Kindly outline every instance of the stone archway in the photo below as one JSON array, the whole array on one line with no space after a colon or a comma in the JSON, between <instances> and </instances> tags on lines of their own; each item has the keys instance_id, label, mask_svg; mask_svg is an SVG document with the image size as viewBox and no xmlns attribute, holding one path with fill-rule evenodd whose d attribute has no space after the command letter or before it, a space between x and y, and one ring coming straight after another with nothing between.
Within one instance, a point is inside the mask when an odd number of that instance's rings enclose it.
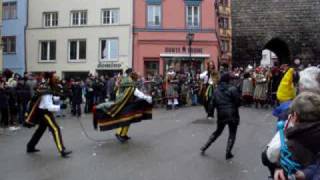
<instances>
[{"instance_id":1,"label":"stone archway","mask_svg":"<svg viewBox=\"0 0 320 180\"><path fill-rule=\"evenodd\" d=\"M286 42L285 42L279 38L274 38L267 42L263 49L267 49L275 53L278 58L279 63L282 64L291 64L291 60L290 62L291 56L290 51L288 46Z\"/></svg>"}]
</instances>

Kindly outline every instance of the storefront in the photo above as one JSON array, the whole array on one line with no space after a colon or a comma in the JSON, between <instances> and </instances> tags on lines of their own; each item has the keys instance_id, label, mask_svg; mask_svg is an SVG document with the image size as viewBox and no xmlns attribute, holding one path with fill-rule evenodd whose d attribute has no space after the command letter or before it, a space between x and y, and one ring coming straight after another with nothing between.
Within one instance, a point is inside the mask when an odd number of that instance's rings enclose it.
<instances>
[{"instance_id":1,"label":"storefront","mask_svg":"<svg viewBox=\"0 0 320 180\"><path fill-rule=\"evenodd\" d=\"M205 70L207 62L212 62L216 64L216 67L218 67L218 49L216 43L199 42L195 42L193 47L191 49L191 53L185 42L178 43L177 42L175 46L172 41L162 42L167 44L150 44L140 44L139 46L140 48L137 54L141 57L135 57L134 66L135 70L142 75L146 77L150 75L152 76L158 74L165 75L169 68L174 68L175 71L181 73L188 72L193 74L201 72ZM138 61L141 59L143 61Z\"/></svg>"},{"instance_id":2,"label":"storefront","mask_svg":"<svg viewBox=\"0 0 320 180\"><path fill-rule=\"evenodd\" d=\"M191 48L191 52L184 47L180 48L173 48L167 47L166 49L165 47L165 52L160 54L161 59L165 60L164 61L164 69L163 73L167 72L169 68L175 68L173 69L177 72L185 73L183 72L189 72L193 74L198 73L204 70L205 68L205 62L209 60L210 58L210 54L207 54L203 53L203 48Z\"/></svg>"}]
</instances>

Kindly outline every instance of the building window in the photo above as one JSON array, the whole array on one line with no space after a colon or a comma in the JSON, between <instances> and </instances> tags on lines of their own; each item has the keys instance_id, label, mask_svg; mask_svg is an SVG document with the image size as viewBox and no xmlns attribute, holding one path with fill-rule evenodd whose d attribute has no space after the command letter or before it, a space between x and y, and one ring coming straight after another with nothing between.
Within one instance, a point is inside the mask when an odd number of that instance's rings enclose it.
<instances>
[{"instance_id":1,"label":"building window","mask_svg":"<svg viewBox=\"0 0 320 180\"><path fill-rule=\"evenodd\" d=\"M3 53L6 54L12 54L16 53L16 37L14 36L5 36L7 37L2 37L3 45Z\"/></svg>"},{"instance_id":2,"label":"building window","mask_svg":"<svg viewBox=\"0 0 320 180\"><path fill-rule=\"evenodd\" d=\"M44 26L47 27L53 27L58 26L58 13L56 12L45 12L44 15Z\"/></svg>"},{"instance_id":3,"label":"building window","mask_svg":"<svg viewBox=\"0 0 320 180\"><path fill-rule=\"evenodd\" d=\"M229 0L221 0L219 1L221 6L228 7L229 5Z\"/></svg>"},{"instance_id":4,"label":"building window","mask_svg":"<svg viewBox=\"0 0 320 180\"><path fill-rule=\"evenodd\" d=\"M189 6L190 5L186 6L186 12L187 26L192 28L197 27L201 26L200 25L200 6L195 6L191 5Z\"/></svg>"},{"instance_id":5,"label":"building window","mask_svg":"<svg viewBox=\"0 0 320 180\"><path fill-rule=\"evenodd\" d=\"M109 25L114 24L118 24L119 22L119 9L106 9L102 10L102 24Z\"/></svg>"},{"instance_id":6,"label":"building window","mask_svg":"<svg viewBox=\"0 0 320 180\"><path fill-rule=\"evenodd\" d=\"M221 40L221 48L222 52L225 52L223 53L229 52L230 48L229 44L229 40Z\"/></svg>"},{"instance_id":7,"label":"building window","mask_svg":"<svg viewBox=\"0 0 320 180\"><path fill-rule=\"evenodd\" d=\"M119 47L118 43L118 39L103 39L100 41L100 45L101 59L102 61L113 60L113 61L118 60L118 47Z\"/></svg>"},{"instance_id":8,"label":"building window","mask_svg":"<svg viewBox=\"0 0 320 180\"><path fill-rule=\"evenodd\" d=\"M40 44L40 60L43 61L54 61L56 58L56 41L41 41Z\"/></svg>"},{"instance_id":9,"label":"building window","mask_svg":"<svg viewBox=\"0 0 320 180\"><path fill-rule=\"evenodd\" d=\"M3 19L7 20L8 19L13 19L17 18L17 2L4 2L3 5L3 9L2 13Z\"/></svg>"},{"instance_id":10,"label":"building window","mask_svg":"<svg viewBox=\"0 0 320 180\"><path fill-rule=\"evenodd\" d=\"M225 29L229 29L229 18L227 17L220 17L219 20L219 27Z\"/></svg>"},{"instance_id":11,"label":"building window","mask_svg":"<svg viewBox=\"0 0 320 180\"><path fill-rule=\"evenodd\" d=\"M72 11L71 14L71 23L73 26L82 25L86 25L87 23L87 11Z\"/></svg>"},{"instance_id":12,"label":"building window","mask_svg":"<svg viewBox=\"0 0 320 180\"><path fill-rule=\"evenodd\" d=\"M86 40L70 40L69 43L69 59L70 61L74 61L85 60L86 58Z\"/></svg>"},{"instance_id":13,"label":"building window","mask_svg":"<svg viewBox=\"0 0 320 180\"><path fill-rule=\"evenodd\" d=\"M150 26L160 26L161 24L161 5L148 5L147 8L147 25Z\"/></svg>"},{"instance_id":14,"label":"building window","mask_svg":"<svg viewBox=\"0 0 320 180\"><path fill-rule=\"evenodd\" d=\"M159 61L155 60L148 60L144 62L145 68L145 76L147 77L149 75L153 76L159 73Z\"/></svg>"}]
</instances>

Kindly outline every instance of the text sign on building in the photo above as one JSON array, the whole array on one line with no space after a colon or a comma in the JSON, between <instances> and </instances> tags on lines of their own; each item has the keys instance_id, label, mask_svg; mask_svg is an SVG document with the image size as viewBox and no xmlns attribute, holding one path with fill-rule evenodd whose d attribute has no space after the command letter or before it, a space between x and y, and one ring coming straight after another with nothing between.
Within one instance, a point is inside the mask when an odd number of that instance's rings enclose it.
<instances>
[{"instance_id":1,"label":"text sign on building","mask_svg":"<svg viewBox=\"0 0 320 180\"><path fill-rule=\"evenodd\" d=\"M182 53L190 53L189 50L189 48L183 47L165 47L165 48L164 52L167 53L175 54ZM191 53L203 54L201 53L203 53L203 49L201 48L191 48Z\"/></svg>"},{"instance_id":2,"label":"text sign on building","mask_svg":"<svg viewBox=\"0 0 320 180\"><path fill-rule=\"evenodd\" d=\"M99 63L97 68L100 69L120 69L122 68L122 64L118 62L101 62Z\"/></svg>"}]
</instances>

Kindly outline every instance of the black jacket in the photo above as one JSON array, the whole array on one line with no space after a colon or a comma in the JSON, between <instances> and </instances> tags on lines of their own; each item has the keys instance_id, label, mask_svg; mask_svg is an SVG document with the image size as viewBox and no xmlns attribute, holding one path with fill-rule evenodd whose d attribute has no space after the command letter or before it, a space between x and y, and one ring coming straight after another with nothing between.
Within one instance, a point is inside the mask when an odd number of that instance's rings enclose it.
<instances>
[{"instance_id":1,"label":"black jacket","mask_svg":"<svg viewBox=\"0 0 320 180\"><path fill-rule=\"evenodd\" d=\"M9 104L10 110L11 108L13 112L16 113L17 109L18 102L17 99L17 93L16 88L10 87L9 89L8 87L9 99Z\"/></svg>"},{"instance_id":2,"label":"black jacket","mask_svg":"<svg viewBox=\"0 0 320 180\"><path fill-rule=\"evenodd\" d=\"M223 82L218 85L214 92L213 101L213 106L217 109L218 121L218 123L230 123L239 124L240 118L239 113L240 99L240 95L236 87L226 83Z\"/></svg>"},{"instance_id":3,"label":"black jacket","mask_svg":"<svg viewBox=\"0 0 320 180\"><path fill-rule=\"evenodd\" d=\"M72 103L75 104L81 104L82 102L82 87L80 85L74 84L74 86L73 84L71 88L72 94Z\"/></svg>"},{"instance_id":4,"label":"black jacket","mask_svg":"<svg viewBox=\"0 0 320 180\"><path fill-rule=\"evenodd\" d=\"M8 108L9 104L9 94L7 90L7 89L0 88L0 103L1 101L0 106L0 108Z\"/></svg>"},{"instance_id":5,"label":"black jacket","mask_svg":"<svg viewBox=\"0 0 320 180\"><path fill-rule=\"evenodd\" d=\"M26 84L18 84L17 89L16 87L17 96L18 104L22 104L20 103L24 104L28 103L28 102L31 98L31 94L30 87Z\"/></svg>"},{"instance_id":6,"label":"black jacket","mask_svg":"<svg viewBox=\"0 0 320 180\"><path fill-rule=\"evenodd\" d=\"M293 155L294 159L304 166L306 166L313 162L315 160L316 156L320 151L319 138L320 140L320 122L311 122L307 123L300 123L291 128L289 128L286 132L286 136L288 140L287 144L290 151Z\"/></svg>"}]
</instances>

